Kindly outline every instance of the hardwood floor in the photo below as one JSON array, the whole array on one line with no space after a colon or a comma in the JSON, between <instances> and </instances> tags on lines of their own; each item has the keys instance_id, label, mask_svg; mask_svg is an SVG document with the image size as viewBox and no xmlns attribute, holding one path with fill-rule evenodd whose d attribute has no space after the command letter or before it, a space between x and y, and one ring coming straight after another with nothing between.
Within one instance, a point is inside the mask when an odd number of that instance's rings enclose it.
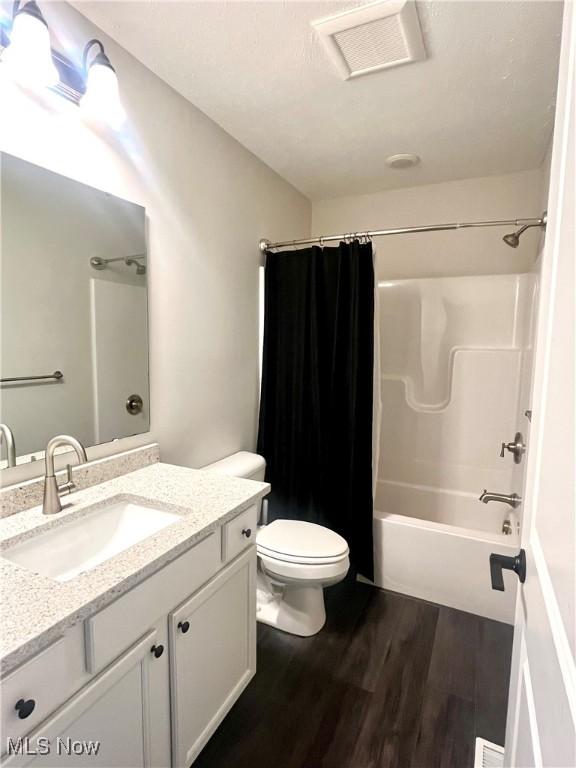
<instances>
[{"instance_id":1,"label":"hardwood floor","mask_svg":"<svg viewBox=\"0 0 576 768\"><path fill-rule=\"evenodd\" d=\"M259 625L257 675L193 765L197 768L461 768L473 765L474 740L477 735L503 745L512 640L511 626L396 594L388 593L350 579L326 591L328 621L321 633L311 638L299 638Z\"/></svg>"}]
</instances>

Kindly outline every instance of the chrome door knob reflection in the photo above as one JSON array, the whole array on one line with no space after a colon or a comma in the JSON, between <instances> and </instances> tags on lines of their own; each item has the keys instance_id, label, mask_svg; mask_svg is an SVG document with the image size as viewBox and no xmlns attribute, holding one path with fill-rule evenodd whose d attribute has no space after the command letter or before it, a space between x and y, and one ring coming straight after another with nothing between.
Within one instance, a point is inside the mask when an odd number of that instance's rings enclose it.
<instances>
[{"instance_id":1,"label":"chrome door knob reflection","mask_svg":"<svg viewBox=\"0 0 576 768\"><path fill-rule=\"evenodd\" d=\"M143 408L143 401L140 395L136 394L132 394L127 397L126 403L126 409L130 415L136 415L142 412Z\"/></svg>"}]
</instances>

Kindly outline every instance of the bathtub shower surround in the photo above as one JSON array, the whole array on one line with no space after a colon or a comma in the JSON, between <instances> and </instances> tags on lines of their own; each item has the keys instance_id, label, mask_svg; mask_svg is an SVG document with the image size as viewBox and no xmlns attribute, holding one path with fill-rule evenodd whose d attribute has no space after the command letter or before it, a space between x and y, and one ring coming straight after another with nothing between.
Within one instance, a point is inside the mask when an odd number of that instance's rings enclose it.
<instances>
[{"instance_id":1,"label":"bathtub shower surround","mask_svg":"<svg viewBox=\"0 0 576 768\"><path fill-rule=\"evenodd\" d=\"M379 283L381 420L378 477L375 508L375 562L377 585L503 621L512 622L516 584L511 577L503 594L491 590L488 560L490 552L514 554L521 508L514 512L505 504L482 505L477 499L484 488L513 493L513 460L510 456L500 457L501 442L511 440L518 429L519 396L526 369L526 347L536 276L525 274L384 281ZM503 535L504 524L513 534Z\"/></svg>"}]
</instances>

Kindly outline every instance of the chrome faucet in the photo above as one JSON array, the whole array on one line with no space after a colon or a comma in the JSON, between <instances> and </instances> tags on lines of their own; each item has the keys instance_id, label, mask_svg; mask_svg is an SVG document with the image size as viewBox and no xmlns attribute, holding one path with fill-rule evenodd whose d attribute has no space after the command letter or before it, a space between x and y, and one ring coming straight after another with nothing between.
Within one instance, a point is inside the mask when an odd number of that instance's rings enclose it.
<instances>
[{"instance_id":1,"label":"chrome faucet","mask_svg":"<svg viewBox=\"0 0 576 768\"><path fill-rule=\"evenodd\" d=\"M492 501L496 501L508 504L513 508L517 508L523 499L516 493L509 494L505 494L490 492L489 493L485 488L478 500L485 504Z\"/></svg>"},{"instance_id":2,"label":"chrome faucet","mask_svg":"<svg viewBox=\"0 0 576 768\"><path fill-rule=\"evenodd\" d=\"M12 467L16 466L16 450L13 432L7 424L0 424L0 444L3 437L6 444L7 458L7 466Z\"/></svg>"},{"instance_id":3,"label":"chrome faucet","mask_svg":"<svg viewBox=\"0 0 576 768\"><path fill-rule=\"evenodd\" d=\"M42 513L48 515L60 512L62 509L60 498L60 492L70 492L76 487L72 479L72 469L70 464L67 464L67 480L63 485L58 485L55 475L54 466L54 455L56 448L65 445L71 446L75 450L80 464L87 462L87 457L85 449L77 439L71 436L61 435L53 438L48 442L45 453L45 458L46 470L44 492L43 506Z\"/></svg>"}]
</instances>

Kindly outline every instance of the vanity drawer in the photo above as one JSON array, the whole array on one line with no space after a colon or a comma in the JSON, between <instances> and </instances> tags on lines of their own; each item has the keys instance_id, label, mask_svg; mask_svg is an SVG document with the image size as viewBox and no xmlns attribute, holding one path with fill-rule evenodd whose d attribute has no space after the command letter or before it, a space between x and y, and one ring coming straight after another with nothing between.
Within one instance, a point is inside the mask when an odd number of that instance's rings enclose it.
<instances>
[{"instance_id":1,"label":"vanity drawer","mask_svg":"<svg viewBox=\"0 0 576 768\"><path fill-rule=\"evenodd\" d=\"M254 505L241 513L224 525L222 536L222 561L227 562L232 560L245 549L256 542L258 510L258 506Z\"/></svg>"},{"instance_id":2,"label":"vanity drawer","mask_svg":"<svg viewBox=\"0 0 576 768\"><path fill-rule=\"evenodd\" d=\"M103 610L86 620L86 668L92 673L98 672L114 660L127 648L146 632L155 622L207 581L221 568L220 530L217 530L128 592Z\"/></svg>"},{"instance_id":3,"label":"vanity drawer","mask_svg":"<svg viewBox=\"0 0 576 768\"><path fill-rule=\"evenodd\" d=\"M82 625L77 625L47 648L39 653L1 681L2 694L1 699L1 727L2 741L0 752L4 753L7 747L7 737L14 739L29 733L69 698L91 678L85 670L84 657L84 642ZM16 705L21 702L20 708L16 710Z\"/></svg>"}]
</instances>

